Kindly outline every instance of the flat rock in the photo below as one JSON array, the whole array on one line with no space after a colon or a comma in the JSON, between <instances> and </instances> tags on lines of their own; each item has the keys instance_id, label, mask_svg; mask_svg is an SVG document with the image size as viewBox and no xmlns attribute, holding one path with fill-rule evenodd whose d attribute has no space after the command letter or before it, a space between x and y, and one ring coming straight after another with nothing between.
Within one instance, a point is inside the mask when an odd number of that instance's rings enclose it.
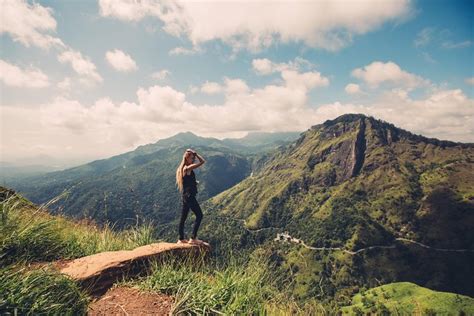
<instances>
[{"instance_id":1,"label":"flat rock","mask_svg":"<svg viewBox=\"0 0 474 316\"><path fill-rule=\"evenodd\" d=\"M60 268L60 272L67 275L78 282L92 294L101 294L107 290L116 280L127 276L129 277L146 273L152 260L158 259L169 254L173 254L173 256L190 256L197 257L202 253L206 253L211 249L208 244L199 245L183 244L161 242L147 245L131 250L127 250L104 252L76 259L67 263Z\"/></svg>"}]
</instances>

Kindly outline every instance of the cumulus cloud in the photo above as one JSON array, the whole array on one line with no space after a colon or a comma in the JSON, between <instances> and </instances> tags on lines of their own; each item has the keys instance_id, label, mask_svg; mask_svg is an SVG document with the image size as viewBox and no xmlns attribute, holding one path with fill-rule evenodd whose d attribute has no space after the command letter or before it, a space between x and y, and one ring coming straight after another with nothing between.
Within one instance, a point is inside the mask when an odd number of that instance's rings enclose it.
<instances>
[{"instance_id":1,"label":"cumulus cloud","mask_svg":"<svg viewBox=\"0 0 474 316\"><path fill-rule=\"evenodd\" d=\"M363 93L359 85L357 84L351 83L347 85L346 84L345 91L346 93L354 95Z\"/></svg>"},{"instance_id":2,"label":"cumulus cloud","mask_svg":"<svg viewBox=\"0 0 474 316\"><path fill-rule=\"evenodd\" d=\"M212 95L213 94L217 94L221 92L222 90L222 89L221 85L215 82L211 82L207 81L201 86L201 92Z\"/></svg>"},{"instance_id":3,"label":"cumulus cloud","mask_svg":"<svg viewBox=\"0 0 474 316\"><path fill-rule=\"evenodd\" d=\"M58 59L61 63L65 63L70 64L74 71L78 74L85 77L88 80L95 82L102 82L103 80L101 76L97 72L95 64L92 63L89 58L83 57L81 53L77 51L71 50L73 49L69 49L64 51L58 55Z\"/></svg>"},{"instance_id":4,"label":"cumulus cloud","mask_svg":"<svg viewBox=\"0 0 474 316\"><path fill-rule=\"evenodd\" d=\"M308 86L282 84L265 86L261 88L250 88L242 79L226 77L221 86L226 98L222 104L193 104L187 99L185 94L169 86L158 85L138 89L136 100L132 102L112 102L109 98L101 99L92 104L82 104L74 100L58 98L51 103L43 104L38 107L6 106L2 108L5 136L1 145L8 149L6 159L37 154L32 148L38 144L44 144L49 154L63 157L67 155L76 158L84 156L98 158L120 153L174 134L180 131L190 130L202 136L227 137L242 135L249 131L303 131L313 125L346 113L362 113L391 122L400 127L430 137L468 142L474 142L474 100L469 98L460 90L438 90L421 99L415 99L397 91L388 92L375 101L366 104L334 103L315 106L308 103ZM63 150L68 146L73 146L69 152Z\"/></svg>"},{"instance_id":5,"label":"cumulus cloud","mask_svg":"<svg viewBox=\"0 0 474 316\"><path fill-rule=\"evenodd\" d=\"M470 85L474 85L474 77L468 77L470 78L466 78L465 81L466 83Z\"/></svg>"},{"instance_id":6,"label":"cumulus cloud","mask_svg":"<svg viewBox=\"0 0 474 316\"><path fill-rule=\"evenodd\" d=\"M154 79L159 80L163 80L171 74L172 73L168 70L164 69L153 73L151 76Z\"/></svg>"},{"instance_id":7,"label":"cumulus cloud","mask_svg":"<svg viewBox=\"0 0 474 316\"><path fill-rule=\"evenodd\" d=\"M275 66L269 59L263 58L265 59L254 59L252 62L253 69L254 69L256 73L262 75L266 75L270 74L274 72Z\"/></svg>"},{"instance_id":8,"label":"cumulus cloud","mask_svg":"<svg viewBox=\"0 0 474 316\"><path fill-rule=\"evenodd\" d=\"M138 68L135 61L133 60L131 56L118 49L114 49L116 50L106 52L106 59L111 66L118 71L123 72L129 72L137 70Z\"/></svg>"},{"instance_id":9,"label":"cumulus cloud","mask_svg":"<svg viewBox=\"0 0 474 316\"><path fill-rule=\"evenodd\" d=\"M252 67L256 74L261 75L268 75L277 72L282 72L286 70L291 70L298 71L306 69L311 69L316 68L314 64L305 59L300 57L296 57L293 61L290 61L286 63L276 63L266 58L258 59L252 59Z\"/></svg>"},{"instance_id":10,"label":"cumulus cloud","mask_svg":"<svg viewBox=\"0 0 474 316\"><path fill-rule=\"evenodd\" d=\"M103 80L97 72L94 64L87 57L83 57L80 52L78 52L68 46L59 38L53 35L56 30L57 23L53 15L53 10L34 2L31 4L24 0L8 0L1 2L2 14L2 20L0 24L0 34L8 34L14 41L19 42L27 47L36 46L45 49L54 48L58 53L58 60L62 63L69 63L77 73L83 76L80 80L87 83L94 82L99 82ZM29 75L37 74L36 78L31 85L44 85L44 83L38 83L38 78L42 77L38 71L34 71Z\"/></svg>"},{"instance_id":11,"label":"cumulus cloud","mask_svg":"<svg viewBox=\"0 0 474 316\"><path fill-rule=\"evenodd\" d=\"M49 86L50 84L48 76L44 74L41 70L31 67L28 69L22 69L16 66L5 61L0 59L0 80L4 82L5 85L13 87L38 88L43 88Z\"/></svg>"},{"instance_id":12,"label":"cumulus cloud","mask_svg":"<svg viewBox=\"0 0 474 316\"><path fill-rule=\"evenodd\" d=\"M49 34L55 32L56 28L56 21L52 15L53 10L42 6L36 3L29 4L26 0L10 1L8 0L1 3L2 13L2 21L0 24L0 33L6 33L10 35L14 41L19 42L28 47L32 45L45 49L52 47L64 47L63 42L58 38Z\"/></svg>"},{"instance_id":13,"label":"cumulus cloud","mask_svg":"<svg viewBox=\"0 0 474 316\"><path fill-rule=\"evenodd\" d=\"M409 0L389 0L381 2L368 0L354 1L337 0L333 1L255 1L241 2L225 1L212 3L188 1L157 1L99 0L101 16L117 18L126 21L138 21L147 16L155 17L163 21L163 29L171 35L187 37L195 46L213 40L219 40L233 47L235 51L245 49L257 51L277 43L302 42L311 47L333 50L337 50L349 44L354 36L372 31L387 21L402 20L411 14L411 5Z\"/></svg>"},{"instance_id":14,"label":"cumulus cloud","mask_svg":"<svg viewBox=\"0 0 474 316\"><path fill-rule=\"evenodd\" d=\"M303 87L307 89L311 89L317 87L329 86L329 79L323 76L318 72L310 72L300 73L296 71L292 70L285 70L281 72L282 79L284 79L288 87Z\"/></svg>"},{"instance_id":15,"label":"cumulus cloud","mask_svg":"<svg viewBox=\"0 0 474 316\"><path fill-rule=\"evenodd\" d=\"M329 85L329 79L323 76L319 72L315 71L300 73L299 70L304 66L308 66L312 67L315 66L302 58L298 58L288 63L275 63L265 58L263 59L254 59L252 62L252 66L255 72L260 75L266 75L277 72L280 72L282 78L288 86L294 86L292 87L302 86L309 89L316 87L320 87Z\"/></svg>"},{"instance_id":16,"label":"cumulus cloud","mask_svg":"<svg viewBox=\"0 0 474 316\"><path fill-rule=\"evenodd\" d=\"M188 48L182 47L176 47L169 51L169 55L194 55L198 53L202 52L202 49L199 47Z\"/></svg>"},{"instance_id":17,"label":"cumulus cloud","mask_svg":"<svg viewBox=\"0 0 474 316\"><path fill-rule=\"evenodd\" d=\"M225 78L225 89L224 87L227 96L230 97L237 95L240 95L248 93L251 90L245 81L241 79L237 79Z\"/></svg>"},{"instance_id":18,"label":"cumulus cloud","mask_svg":"<svg viewBox=\"0 0 474 316\"><path fill-rule=\"evenodd\" d=\"M413 89L420 86L428 85L429 81L422 78L416 75L403 70L395 63L390 61L385 63L379 61L375 61L370 64L362 68L357 68L352 71L352 76L362 80L372 88L376 88L385 83L399 85L397 86L402 86L408 89Z\"/></svg>"}]
</instances>

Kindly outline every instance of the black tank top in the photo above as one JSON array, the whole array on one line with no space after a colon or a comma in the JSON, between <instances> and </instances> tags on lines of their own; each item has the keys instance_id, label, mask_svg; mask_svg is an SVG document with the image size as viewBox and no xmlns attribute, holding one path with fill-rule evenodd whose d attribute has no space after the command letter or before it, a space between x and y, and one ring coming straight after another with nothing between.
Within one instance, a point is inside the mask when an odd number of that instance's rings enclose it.
<instances>
[{"instance_id":1,"label":"black tank top","mask_svg":"<svg viewBox=\"0 0 474 316\"><path fill-rule=\"evenodd\" d=\"M183 194L187 193L190 194L197 194L197 184L194 171L192 169L190 175L185 174L183 178Z\"/></svg>"}]
</instances>

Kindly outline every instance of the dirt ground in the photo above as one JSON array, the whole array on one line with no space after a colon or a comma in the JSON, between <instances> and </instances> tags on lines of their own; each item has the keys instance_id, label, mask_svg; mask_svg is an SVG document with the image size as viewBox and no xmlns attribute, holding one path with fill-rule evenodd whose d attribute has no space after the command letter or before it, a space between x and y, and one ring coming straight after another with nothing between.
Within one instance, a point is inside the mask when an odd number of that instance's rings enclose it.
<instances>
[{"instance_id":1,"label":"dirt ground","mask_svg":"<svg viewBox=\"0 0 474 316\"><path fill-rule=\"evenodd\" d=\"M126 287L119 287L110 289L101 297L89 305L88 315L92 316L107 315L170 315L171 308L173 303L173 298L169 296L162 294L142 292L137 289Z\"/></svg>"}]
</instances>

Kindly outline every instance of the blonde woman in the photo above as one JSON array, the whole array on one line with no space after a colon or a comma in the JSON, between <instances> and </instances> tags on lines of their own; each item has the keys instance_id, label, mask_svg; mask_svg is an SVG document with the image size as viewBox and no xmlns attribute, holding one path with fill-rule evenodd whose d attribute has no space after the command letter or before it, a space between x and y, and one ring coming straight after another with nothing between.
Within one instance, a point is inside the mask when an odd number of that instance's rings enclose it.
<instances>
[{"instance_id":1,"label":"blonde woman","mask_svg":"<svg viewBox=\"0 0 474 316\"><path fill-rule=\"evenodd\" d=\"M182 211L179 226L179 238L178 243L204 244L204 242L198 239L197 238L197 234L203 215L199 204L196 199L197 189L197 183L193 169L196 169L205 163L204 159L192 149L187 149L183 156L183 158L176 172L176 182L179 190L182 194ZM184 230L184 225L190 209L193 211L196 217L193 229L192 236L189 240L185 239ZM196 157L200 161L196 163L195 162Z\"/></svg>"}]
</instances>

